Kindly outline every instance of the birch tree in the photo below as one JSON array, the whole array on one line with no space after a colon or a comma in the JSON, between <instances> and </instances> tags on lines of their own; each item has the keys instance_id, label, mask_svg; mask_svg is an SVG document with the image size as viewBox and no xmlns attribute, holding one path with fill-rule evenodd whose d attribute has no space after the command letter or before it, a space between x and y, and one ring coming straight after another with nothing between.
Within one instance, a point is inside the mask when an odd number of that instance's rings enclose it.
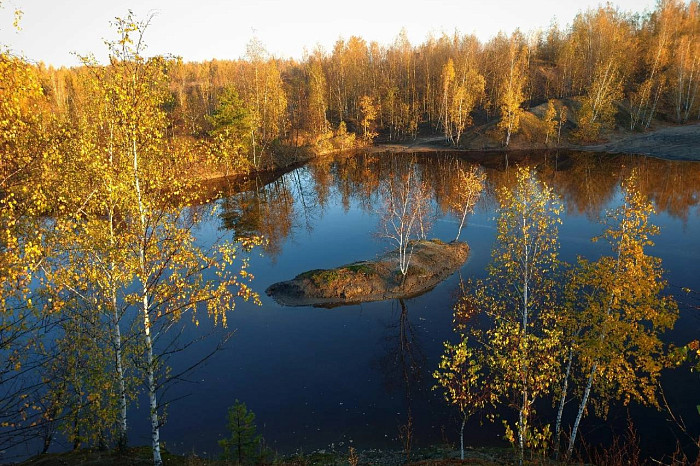
<instances>
[{"instance_id":1,"label":"birch tree","mask_svg":"<svg viewBox=\"0 0 700 466\"><path fill-rule=\"evenodd\" d=\"M114 24L119 39L109 43L110 63L108 79L102 84L113 105L113 121L116 138L115 150L120 153L119 173L124 174L119 183L121 196L119 207L120 228L118 234L126 252L123 260L131 271L123 301L138 309L141 322L140 336L144 349L143 369L148 400L153 459L156 466L163 464L160 449L160 406L158 402L158 390L161 385L157 375L162 366L156 345L170 323L189 313L196 325L195 313L199 306L205 308L214 321L226 325L226 311L233 308L235 298L258 300L257 296L247 285L246 262L238 263L239 246L228 242L213 245L211 249L196 245L192 229L198 218L195 212L185 212L182 207L195 186L178 168L178 163L188 154L169 154L163 135L166 126L163 102L167 97L166 76L167 60L162 57L146 58L142 55L144 47L143 35L150 21L138 21L130 14L125 18L117 18ZM243 247L250 247L260 241L243 239ZM214 271L215 280L204 277L207 270Z\"/></svg>"},{"instance_id":2,"label":"birch tree","mask_svg":"<svg viewBox=\"0 0 700 466\"><path fill-rule=\"evenodd\" d=\"M100 422L107 430L116 427L116 441L118 448L126 448L128 441L128 428L127 415L128 402L134 395L127 390L134 387L126 381L135 375L127 367L126 348L123 327L130 325L122 320L129 307L125 301L126 289L131 283L136 271L128 253L128 235L124 233L123 216L132 197L130 190L131 173L126 168L129 163L125 134L119 120L119 102L114 68L99 66L92 57L80 57L88 72L81 81L85 91L85 106L77 116L77 130L70 158L61 165L63 185L59 198L63 204L55 224L57 236L54 246L55 255L44 270L55 300L66 305L63 312L90 326L90 333L95 345L104 347L103 352L111 357L111 365L103 364L98 367L111 377L101 383L115 394L112 400L104 400ZM99 397L99 394L73 387L87 396ZM90 377L76 369L71 378ZM72 357L79 359L80 347ZM83 338L73 336L67 331L66 338ZM68 415L76 419L81 419L74 413ZM91 365L98 366L95 360Z\"/></svg>"},{"instance_id":3,"label":"birch tree","mask_svg":"<svg viewBox=\"0 0 700 466\"><path fill-rule=\"evenodd\" d=\"M581 100L582 104L579 114L578 129L576 133L577 137L584 141L593 141L597 139L601 129L614 126L614 118L617 111L614 103L622 97L622 81L615 62L611 61L605 64L600 64L596 67L593 80L585 95Z\"/></svg>"},{"instance_id":4,"label":"birch tree","mask_svg":"<svg viewBox=\"0 0 700 466\"><path fill-rule=\"evenodd\" d=\"M39 78L31 65L22 59L11 55L0 45L0 150L0 451L22 444L33 434L41 413L30 400L34 400L41 385L34 377L36 371L44 361L38 350L50 328L49 324L55 320L54 308L36 293L36 284L41 277L41 268L48 252L46 245L51 230L45 230L45 219L55 206L53 192L57 180L55 167L60 161L60 152L52 150L57 136L61 135L43 104L44 96Z\"/></svg>"},{"instance_id":5,"label":"birch tree","mask_svg":"<svg viewBox=\"0 0 700 466\"><path fill-rule=\"evenodd\" d=\"M648 129L655 115L666 87L666 80L665 71L668 65L671 40L674 34L675 24L679 21L683 7L677 0L667 0L659 3L657 10L652 15L647 26L650 30L651 36L641 44L645 49L641 57L643 66L645 70L645 78L638 86L636 91L630 95L630 129Z\"/></svg>"},{"instance_id":6,"label":"birch tree","mask_svg":"<svg viewBox=\"0 0 700 466\"><path fill-rule=\"evenodd\" d=\"M508 147L512 135L518 131L520 124L520 117L523 111L521 106L525 99L524 90L527 77L527 48L519 43L515 35L509 39L508 54L506 58L507 69L499 84L500 88L498 106L502 117L497 126L505 132L504 146Z\"/></svg>"},{"instance_id":7,"label":"birch tree","mask_svg":"<svg viewBox=\"0 0 700 466\"><path fill-rule=\"evenodd\" d=\"M493 395L490 390L491 386L486 380L486 372L479 362L477 351L469 347L468 338L464 337L456 344L444 343L445 351L442 356L437 370L433 374L439 387L443 389L445 400L459 409L461 415L460 434L460 458L464 461L464 430L467 420L475 413L482 409L489 403L493 401Z\"/></svg>"},{"instance_id":8,"label":"birch tree","mask_svg":"<svg viewBox=\"0 0 700 466\"><path fill-rule=\"evenodd\" d=\"M450 111L450 118L452 125L450 132L455 134L455 145L458 146L462 135L466 127L472 123L471 113L474 109L477 103L484 96L485 81L483 76L473 69L471 69L463 74L459 82L454 89Z\"/></svg>"},{"instance_id":9,"label":"birch tree","mask_svg":"<svg viewBox=\"0 0 700 466\"><path fill-rule=\"evenodd\" d=\"M556 110L552 101L549 99L542 121L543 125L545 134L545 144L548 144L549 139L553 134L556 128L557 123L555 119L556 115Z\"/></svg>"},{"instance_id":10,"label":"birch tree","mask_svg":"<svg viewBox=\"0 0 700 466\"><path fill-rule=\"evenodd\" d=\"M649 237L658 234L659 229L648 221L655 210L639 189L635 173L623 185L623 201L620 207L609 213L609 225L602 238L610 244L612 254L591 262L581 259L574 288L579 291L580 319L586 324L577 345L580 349L579 357L586 379L567 449L569 456L573 452L580 422L594 393L601 412L605 413L610 399L619 399L626 405L632 400L658 407L657 392L661 370L667 365L660 333L672 327L678 315L676 304L672 297L662 295L666 283L662 276L661 260L649 255L644 250L654 244Z\"/></svg>"},{"instance_id":11,"label":"birch tree","mask_svg":"<svg viewBox=\"0 0 700 466\"><path fill-rule=\"evenodd\" d=\"M459 216L460 221L455 241L459 240L467 215L473 212L476 205L483 191L486 177L485 173L475 166L468 170L461 167L458 169L457 178L456 195L450 206L455 213Z\"/></svg>"},{"instance_id":12,"label":"birch tree","mask_svg":"<svg viewBox=\"0 0 700 466\"><path fill-rule=\"evenodd\" d=\"M397 249L397 256L398 268L404 279L408 273L416 239L425 239L429 226L429 202L430 198L427 185L419 179L415 164L411 163L402 170L395 166L393 173L384 183L381 189L384 204L379 227L379 236L389 240Z\"/></svg>"},{"instance_id":13,"label":"birch tree","mask_svg":"<svg viewBox=\"0 0 700 466\"><path fill-rule=\"evenodd\" d=\"M557 123L557 145L559 145L561 140L561 133L563 128L567 121L568 112L568 108L564 105L562 105L559 111Z\"/></svg>"},{"instance_id":14,"label":"birch tree","mask_svg":"<svg viewBox=\"0 0 700 466\"><path fill-rule=\"evenodd\" d=\"M668 72L669 94L674 118L679 124L688 121L694 112L700 105L698 94L700 87L700 6L697 1L691 1L688 5L687 9L676 22L678 29L671 41L672 57Z\"/></svg>"},{"instance_id":15,"label":"birch tree","mask_svg":"<svg viewBox=\"0 0 700 466\"><path fill-rule=\"evenodd\" d=\"M498 221L498 231L488 278L477 290L476 302L493 320L493 325L485 334L485 341L489 348L486 365L494 372L494 389L500 397L513 399L517 417L514 428L505 420L506 437L518 447L522 460L525 448L544 448L549 441L550 429L546 426L539 430L531 425L535 400L551 392L551 386L556 379L556 351L561 336L554 323L553 314L556 308L556 280L559 217L562 207L551 189L527 168L517 168L515 187L511 189L504 187L499 194L500 214Z\"/></svg>"},{"instance_id":16,"label":"birch tree","mask_svg":"<svg viewBox=\"0 0 700 466\"><path fill-rule=\"evenodd\" d=\"M250 112L250 142L252 149L252 162L254 167L259 167L261 162L261 156L269 147L272 141L280 137L286 130L286 117L287 99L282 82L280 70L276 61L269 58L263 44L255 37L248 43L246 56L250 62L246 74L245 87L241 89L242 98Z\"/></svg>"},{"instance_id":17,"label":"birch tree","mask_svg":"<svg viewBox=\"0 0 700 466\"><path fill-rule=\"evenodd\" d=\"M308 124L315 135L323 135L329 130L330 126L326 116L328 106L326 96L327 82L325 74L321 65L321 57L319 52L309 59L309 63L307 66L307 71L309 91L309 119Z\"/></svg>"},{"instance_id":18,"label":"birch tree","mask_svg":"<svg viewBox=\"0 0 700 466\"><path fill-rule=\"evenodd\" d=\"M361 116L361 124L363 132L363 137L365 140L370 141L376 136L376 133L370 130L370 127L374 122L379 112L377 107L371 97L364 95L359 102L359 108Z\"/></svg>"},{"instance_id":19,"label":"birch tree","mask_svg":"<svg viewBox=\"0 0 700 466\"><path fill-rule=\"evenodd\" d=\"M452 96L455 77L455 69L453 60L449 59L442 69L441 81L442 87L441 114L441 122L445 136L450 142L454 144L454 141L451 129L451 121L450 114L452 107Z\"/></svg>"}]
</instances>

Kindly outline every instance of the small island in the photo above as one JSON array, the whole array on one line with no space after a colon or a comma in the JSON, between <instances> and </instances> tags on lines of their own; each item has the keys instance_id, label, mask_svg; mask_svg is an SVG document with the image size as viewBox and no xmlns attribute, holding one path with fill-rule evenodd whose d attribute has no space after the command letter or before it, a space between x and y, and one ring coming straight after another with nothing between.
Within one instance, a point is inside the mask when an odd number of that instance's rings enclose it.
<instances>
[{"instance_id":1,"label":"small island","mask_svg":"<svg viewBox=\"0 0 700 466\"><path fill-rule=\"evenodd\" d=\"M447 243L435 239L414 241L412 245L414 251L405 277L398 269L398 250L393 250L372 261L361 261L330 269L318 269L305 272L288 281L278 282L267 288L266 294L272 297L281 305L295 306L333 307L342 305L401 298L416 296L428 291L453 273L466 261L469 251L468 245L463 242L455 241Z\"/></svg>"}]
</instances>

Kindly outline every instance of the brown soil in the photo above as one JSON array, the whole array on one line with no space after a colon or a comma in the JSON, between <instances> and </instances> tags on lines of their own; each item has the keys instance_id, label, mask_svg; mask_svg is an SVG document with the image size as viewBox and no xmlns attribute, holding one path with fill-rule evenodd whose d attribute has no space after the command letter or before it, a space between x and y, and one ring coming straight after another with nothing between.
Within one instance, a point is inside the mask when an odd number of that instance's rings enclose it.
<instances>
[{"instance_id":1,"label":"brown soil","mask_svg":"<svg viewBox=\"0 0 700 466\"><path fill-rule=\"evenodd\" d=\"M560 144L555 143L556 135L545 145L539 126L546 104L542 104L523 113L520 131L513 135L508 149L502 146L502 135L496 131L497 119L470 127L463 133L459 146L455 147L441 135L422 136L411 141L376 144L372 150L378 152L424 152L447 151L483 152L524 151L551 149L580 150L594 152L604 152L651 156L671 160L700 160L700 123L678 126L670 126L666 123L658 121L654 123L653 130L642 133L632 132L620 126L615 130L605 131L600 140L608 142L591 145L581 145L571 138L571 133L576 127L577 122L575 104L570 98L565 101L555 101L556 107L565 104L569 107L569 119L562 132Z\"/></svg>"},{"instance_id":2,"label":"brown soil","mask_svg":"<svg viewBox=\"0 0 700 466\"><path fill-rule=\"evenodd\" d=\"M273 284L265 291L281 305L296 306L335 307L340 305L409 297L421 294L431 289L458 269L467 259L469 248L466 243L460 242L443 243L439 240L415 241L413 252L408 271L405 277L398 271L398 251L392 251L373 261L363 261L345 265L332 269L321 269L304 272L291 280Z\"/></svg>"},{"instance_id":3,"label":"brown soil","mask_svg":"<svg viewBox=\"0 0 700 466\"><path fill-rule=\"evenodd\" d=\"M646 155L671 160L700 160L700 124L691 125L665 127L657 130L644 133L637 133L616 141L612 141L604 144L582 148L589 151Z\"/></svg>"}]
</instances>

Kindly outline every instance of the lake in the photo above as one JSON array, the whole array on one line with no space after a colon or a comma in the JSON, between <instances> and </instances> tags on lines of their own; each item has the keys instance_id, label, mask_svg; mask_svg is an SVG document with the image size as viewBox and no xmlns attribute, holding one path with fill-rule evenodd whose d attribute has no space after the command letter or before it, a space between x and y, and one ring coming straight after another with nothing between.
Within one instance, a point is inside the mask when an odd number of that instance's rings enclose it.
<instances>
[{"instance_id":1,"label":"lake","mask_svg":"<svg viewBox=\"0 0 700 466\"><path fill-rule=\"evenodd\" d=\"M452 309L460 279L484 277L495 235L495 189L513 182L516 165L523 164L536 168L540 178L550 184L566 205L560 229L561 259L573 263L579 254L592 259L607 252L605 242L591 243L591 238L602 233L605 210L619 205L621 180L636 168L642 189L653 200L658 211L651 220L662 229L649 253L662 258L670 293L676 295L682 312L675 328L664 339L682 345L699 336L698 302L691 302L682 288L700 289L700 163L604 154L514 154L468 155L456 153L414 154L357 153L326 162L313 162L269 181L251 180L243 191L228 190L217 202L221 210L198 228L199 240L206 242L222 235L264 234L270 243L250 256L253 288L261 294L262 306L240 302L229 316L229 329L236 332L223 349L166 394L172 401L161 437L170 451L217 455L221 452L216 441L226 434L226 410L237 398L256 414L257 428L271 448L283 453L333 448L346 452L348 447L401 449L400 428L411 419L415 446L458 441L458 412L445 404L430 375L436 368L446 340L456 340L452 328ZM432 189L435 219L429 237L449 241L455 238L459 220L445 209L455 189L456 166L479 163L487 173L487 190L460 236L472 247L469 259L459 271L427 293L411 299L377 302L326 309L309 307L281 307L263 292L268 286L311 269L329 268L363 259L372 259L392 247L376 237L381 201L377 191L379 181L398 168L413 163ZM700 430L695 406L698 402L698 375L677 371L665 375L664 383L671 405L687 418L696 435ZM675 450L675 441L663 415L650 408L631 410L648 454ZM186 326L187 338L213 333L209 339L173 360L174 369L185 367L207 353L224 333L201 320L200 327ZM465 444L503 444L501 423L470 421L465 433ZM627 410L614 409L606 423L589 416L580 433L589 440L604 438L626 422ZM147 404L131 410L130 443L146 444L150 441L145 411Z\"/></svg>"}]
</instances>

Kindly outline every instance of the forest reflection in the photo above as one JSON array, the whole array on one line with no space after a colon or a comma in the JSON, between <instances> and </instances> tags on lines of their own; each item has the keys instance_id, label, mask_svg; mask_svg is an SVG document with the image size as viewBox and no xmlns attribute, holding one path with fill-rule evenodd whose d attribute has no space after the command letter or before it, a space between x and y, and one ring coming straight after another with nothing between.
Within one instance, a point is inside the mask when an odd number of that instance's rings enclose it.
<instances>
[{"instance_id":1,"label":"forest reflection","mask_svg":"<svg viewBox=\"0 0 700 466\"><path fill-rule=\"evenodd\" d=\"M256 234L264 236L268 241L264 251L273 258L281 252L282 243L299 227L311 231L323 216L331 196L337 192L344 210L348 211L353 201L361 209L370 213L376 212L380 187L384 181L417 165L419 176L431 187L431 195L438 215L447 215L460 191L458 169L479 165L487 175L486 189L480 201L481 207L491 208L496 204L495 194L503 187L512 187L515 182L515 166L526 166L535 169L541 179L547 182L563 200L568 213L583 214L593 221L600 218L606 205L612 200L618 190L620 181L636 169L640 188L654 203L658 211L685 221L700 204L700 163L664 160L638 156L582 153L549 153L469 154L445 152L441 153L360 153L319 160L270 180L256 179L223 194L221 219L224 228L232 230L236 239Z\"/></svg>"}]
</instances>

